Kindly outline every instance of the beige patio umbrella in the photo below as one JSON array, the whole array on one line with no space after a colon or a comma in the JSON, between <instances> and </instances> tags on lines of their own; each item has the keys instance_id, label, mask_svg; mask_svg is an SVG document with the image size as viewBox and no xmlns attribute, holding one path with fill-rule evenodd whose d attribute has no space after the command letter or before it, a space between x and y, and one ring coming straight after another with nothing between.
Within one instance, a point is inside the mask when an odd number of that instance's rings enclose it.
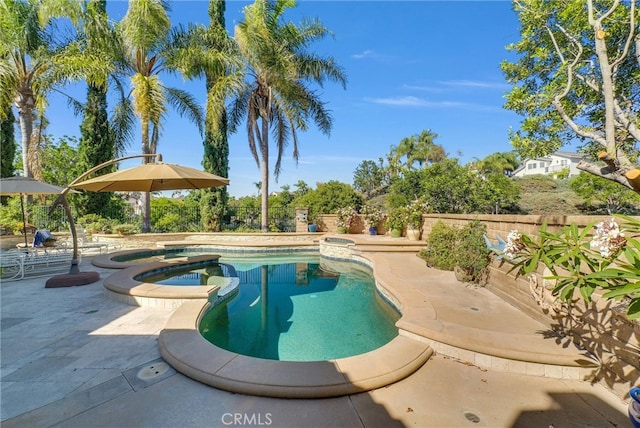
<instances>
[{"instance_id":1,"label":"beige patio umbrella","mask_svg":"<svg viewBox=\"0 0 640 428\"><path fill-rule=\"evenodd\" d=\"M103 175L78 183L70 185L70 187L99 192L127 191L134 192L148 192L185 189L199 189L226 186L230 180L213 174L188 167L160 162L161 163L149 163Z\"/></svg>"},{"instance_id":2,"label":"beige patio umbrella","mask_svg":"<svg viewBox=\"0 0 640 428\"><path fill-rule=\"evenodd\" d=\"M148 192L168 190L191 189L198 189L224 186L230 183L228 179L192 168L161 162L162 156L158 154L144 154L140 155L133 155L108 161L94 167L77 178L65 188L61 195L62 197L71 188L103 192L112 192L116 191L129 192ZM55 283L54 287L61 286L80 285L96 281L100 276L95 272L83 272L88 278L80 278L77 260L77 238L74 221L70 218L72 232L75 266L73 262L69 275L60 275L50 278L47 284ZM128 159L138 157L153 157L158 159L158 163L149 163L103 175L81 182L82 179L107 166ZM66 202L66 198L61 197L61 202Z\"/></svg>"},{"instance_id":3,"label":"beige patio umbrella","mask_svg":"<svg viewBox=\"0 0 640 428\"><path fill-rule=\"evenodd\" d=\"M39 181L33 178L28 177L16 176L17 177L0 178L0 196L20 195L20 200L22 213L23 227L25 246L28 246L26 231L26 217L23 196L27 195L50 194L59 194L65 189L48 183Z\"/></svg>"}]
</instances>

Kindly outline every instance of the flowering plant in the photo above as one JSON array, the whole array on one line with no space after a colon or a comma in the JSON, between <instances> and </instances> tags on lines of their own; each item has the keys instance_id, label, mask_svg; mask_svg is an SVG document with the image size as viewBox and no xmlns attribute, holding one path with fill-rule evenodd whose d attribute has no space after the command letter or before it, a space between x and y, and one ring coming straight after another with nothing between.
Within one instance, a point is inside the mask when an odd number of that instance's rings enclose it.
<instances>
[{"instance_id":1,"label":"flowering plant","mask_svg":"<svg viewBox=\"0 0 640 428\"><path fill-rule=\"evenodd\" d=\"M424 221L423 215L427 209L427 204L423 200L419 199L412 202L407 208L406 214L407 218L407 225L412 229L421 229Z\"/></svg>"},{"instance_id":2,"label":"flowering plant","mask_svg":"<svg viewBox=\"0 0 640 428\"><path fill-rule=\"evenodd\" d=\"M376 227L380 221L384 218L384 216L380 208L376 206L372 205L364 205L360 213L364 221L366 227L370 228L372 227Z\"/></svg>"},{"instance_id":3,"label":"flowering plant","mask_svg":"<svg viewBox=\"0 0 640 428\"><path fill-rule=\"evenodd\" d=\"M357 214L356 210L352 207L341 207L336 212L337 219L336 217L336 223L337 227L341 227L348 228L350 227Z\"/></svg>"},{"instance_id":4,"label":"flowering plant","mask_svg":"<svg viewBox=\"0 0 640 428\"><path fill-rule=\"evenodd\" d=\"M387 217L386 222L386 227L390 230L396 229L401 230L407 225L408 217L408 212L407 207L399 207L392 210Z\"/></svg>"},{"instance_id":5,"label":"flowering plant","mask_svg":"<svg viewBox=\"0 0 640 428\"><path fill-rule=\"evenodd\" d=\"M629 301L627 316L631 319L640 318L640 242L636 237L640 235L640 220L621 215L616 215L625 222L622 230L614 218L598 223L593 222L581 230L574 224L564 227L559 233L548 232L544 223L541 229L537 240L517 231L511 231L507 237L503 259L513 264L511 271L515 271L517 276L528 275L536 271L539 263L543 263L553 275L544 277L544 279L556 280L552 293L567 302L573 300L576 289L587 303L591 302L591 296L596 289L604 290L603 298Z\"/></svg>"}]
</instances>

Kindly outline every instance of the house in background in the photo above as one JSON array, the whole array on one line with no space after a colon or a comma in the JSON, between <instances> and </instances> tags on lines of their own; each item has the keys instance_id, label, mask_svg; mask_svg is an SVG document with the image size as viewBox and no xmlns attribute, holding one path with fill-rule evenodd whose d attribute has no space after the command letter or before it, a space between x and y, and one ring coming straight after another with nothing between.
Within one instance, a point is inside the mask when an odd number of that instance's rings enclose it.
<instances>
[{"instance_id":1,"label":"house in background","mask_svg":"<svg viewBox=\"0 0 640 428\"><path fill-rule=\"evenodd\" d=\"M556 176L559 173L568 168L569 173L569 177L580 174L580 170L577 169L577 165L584 155L571 152L560 152L560 151L544 157L529 159L525 159L520 166L513 172L512 177L522 177L530 175L539 174Z\"/></svg>"}]
</instances>

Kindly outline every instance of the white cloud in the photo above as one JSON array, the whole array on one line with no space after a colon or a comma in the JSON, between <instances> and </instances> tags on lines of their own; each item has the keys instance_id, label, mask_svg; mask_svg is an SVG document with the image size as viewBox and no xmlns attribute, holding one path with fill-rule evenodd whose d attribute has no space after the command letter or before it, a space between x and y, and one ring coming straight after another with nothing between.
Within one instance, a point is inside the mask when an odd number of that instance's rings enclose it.
<instances>
[{"instance_id":1,"label":"white cloud","mask_svg":"<svg viewBox=\"0 0 640 428\"><path fill-rule=\"evenodd\" d=\"M376 56L375 52L371 50L366 50L361 53L352 55L352 58L357 59L362 59L374 57Z\"/></svg>"},{"instance_id":2,"label":"white cloud","mask_svg":"<svg viewBox=\"0 0 640 428\"><path fill-rule=\"evenodd\" d=\"M422 86L410 85L404 84L403 86L402 84L402 89L413 91L430 92L436 93L440 93L445 91L444 89L440 87L428 86Z\"/></svg>"},{"instance_id":3,"label":"white cloud","mask_svg":"<svg viewBox=\"0 0 640 428\"><path fill-rule=\"evenodd\" d=\"M453 80L449 81L443 81L437 82L445 86L462 87L475 88L498 89L506 89L511 88L509 84L502 82L472 81L474 80Z\"/></svg>"},{"instance_id":4,"label":"white cloud","mask_svg":"<svg viewBox=\"0 0 640 428\"><path fill-rule=\"evenodd\" d=\"M360 53L352 54L351 57L358 60L366 59L379 60L386 60L392 58L392 57L385 55L379 53L372 50L367 49Z\"/></svg>"},{"instance_id":5,"label":"white cloud","mask_svg":"<svg viewBox=\"0 0 640 428\"><path fill-rule=\"evenodd\" d=\"M501 109L494 106L491 106L479 104L450 101L432 101L412 96L404 96L402 97L370 98L365 99L365 101L376 104L403 107L415 107L438 108L458 108L467 110L484 111L501 111Z\"/></svg>"},{"instance_id":6,"label":"white cloud","mask_svg":"<svg viewBox=\"0 0 640 428\"><path fill-rule=\"evenodd\" d=\"M397 106L422 107L457 107L465 105L462 103L447 101L432 102L424 99L412 96L403 96L401 97L373 98L365 99L368 101L375 104L379 104Z\"/></svg>"}]
</instances>

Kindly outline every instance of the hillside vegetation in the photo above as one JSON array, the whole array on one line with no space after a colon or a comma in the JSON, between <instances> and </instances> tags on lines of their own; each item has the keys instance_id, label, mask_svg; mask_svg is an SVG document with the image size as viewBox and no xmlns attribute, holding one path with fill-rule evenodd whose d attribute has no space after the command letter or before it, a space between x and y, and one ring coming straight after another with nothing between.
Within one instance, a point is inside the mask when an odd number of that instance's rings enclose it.
<instances>
[{"instance_id":1,"label":"hillside vegetation","mask_svg":"<svg viewBox=\"0 0 640 428\"><path fill-rule=\"evenodd\" d=\"M513 179L520 189L521 198L519 204L522 214L535 214L546 215L561 214L565 215L578 214L583 214L580 207L584 207L584 200L577 195L568 185L568 180L555 180L551 177L540 175L534 175L525 177Z\"/></svg>"}]
</instances>

